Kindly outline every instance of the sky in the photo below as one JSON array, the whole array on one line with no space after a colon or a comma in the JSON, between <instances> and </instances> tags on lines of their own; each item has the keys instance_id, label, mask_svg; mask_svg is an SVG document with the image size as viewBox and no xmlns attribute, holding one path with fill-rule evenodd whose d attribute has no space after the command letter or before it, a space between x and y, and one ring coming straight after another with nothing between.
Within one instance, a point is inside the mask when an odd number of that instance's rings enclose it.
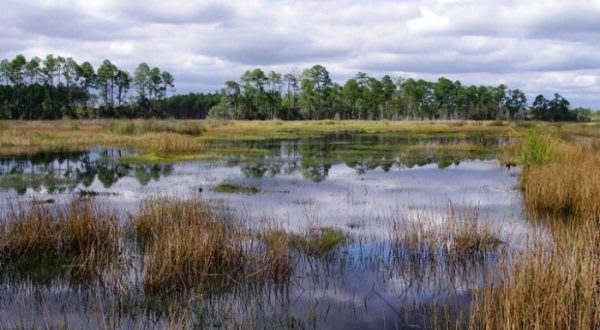
<instances>
[{"instance_id":1,"label":"sky","mask_svg":"<svg viewBox=\"0 0 600 330\"><path fill-rule=\"evenodd\" d=\"M131 73L141 61L168 71L175 76L176 91L180 93L217 91L226 80L237 80L244 71L255 67L283 72L297 72L316 64L325 65L334 81L343 82L360 71L379 77L388 74L395 77L436 80L442 76L467 84L506 85L524 90L531 100L540 93L550 97L557 91L574 105L600 109L600 0L553 1L549 0L417 0L403 1L381 0L362 1L324 0L231 0L227 1L161 0L0 0L0 58L11 58L20 53L28 57L50 54L72 57L80 62L89 61L96 67L106 58Z\"/></svg>"}]
</instances>

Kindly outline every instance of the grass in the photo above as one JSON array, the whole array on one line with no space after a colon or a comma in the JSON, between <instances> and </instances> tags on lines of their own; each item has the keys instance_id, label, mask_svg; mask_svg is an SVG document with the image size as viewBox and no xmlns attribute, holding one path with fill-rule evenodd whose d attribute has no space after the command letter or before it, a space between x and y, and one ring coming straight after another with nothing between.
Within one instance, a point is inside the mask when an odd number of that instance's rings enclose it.
<instances>
[{"instance_id":1,"label":"grass","mask_svg":"<svg viewBox=\"0 0 600 330\"><path fill-rule=\"evenodd\" d=\"M119 135L141 135L149 133L170 133L195 136L200 135L205 131L205 127L198 121L163 120L150 119L152 120L143 120L121 121L113 122L105 126L105 131Z\"/></svg>"},{"instance_id":2,"label":"grass","mask_svg":"<svg viewBox=\"0 0 600 330\"><path fill-rule=\"evenodd\" d=\"M600 251L599 246L600 238L597 226L589 224L575 228L561 228L555 232L553 243L550 247L546 244L538 242L530 242L524 250L514 253L510 261L505 261L495 278L497 282L473 294L474 301L470 313L469 328L478 329L484 328L491 329L499 328L508 329L595 329L600 323L600 312L598 308L600 301Z\"/></svg>"},{"instance_id":3,"label":"grass","mask_svg":"<svg viewBox=\"0 0 600 330\"><path fill-rule=\"evenodd\" d=\"M314 256L323 256L335 250L340 244L344 243L347 239L346 235L341 230L332 228L316 228L311 230L305 235L293 235L290 239L290 245L295 248L304 251L307 255Z\"/></svg>"},{"instance_id":4,"label":"grass","mask_svg":"<svg viewBox=\"0 0 600 330\"><path fill-rule=\"evenodd\" d=\"M28 271L37 271L45 265L52 264L60 268L68 267L73 270L73 274L92 275L99 274L105 266L120 259L120 244L119 229L116 215L104 211L91 202L85 201L73 200L67 207L52 207L44 205L35 204L26 209L22 206L14 208L2 220L2 224L0 228L0 259L4 268L9 267L17 270L23 266L31 267Z\"/></svg>"},{"instance_id":5,"label":"grass","mask_svg":"<svg viewBox=\"0 0 600 330\"><path fill-rule=\"evenodd\" d=\"M342 244L347 241L347 237L342 230L331 228L313 228L302 234L291 233L278 229L272 229L264 231L260 236L267 246L272 248L284 246L287 248L293 248L310 256L324 256L329 254Z\"/></svg>"},{"instance_id":6,"label":"grass","mask_svg":"<svg viewBox=\"0 0 600 330\"><path fill-rule=\"evenodd\" d=\"M525 208L533 219L539 220L543 228L549 228L551 237L545 240L544 235L534 235L523 248L511 254L509 259L503 260L491 284L485 288L472 293L473 300L469 318L469 328L540 329L594 329L600 325L600 246L600 199L600 172L600 143L596 140L570 141L555 133L542 133L533 130L515 147L517 159L521 160L523 168L520 180L523 193Z\"/></svg>"},{"instance_id":7,"label":"grass","mask_svg":"<svg viewBox=\"0 0 600 330\"><path fill-rule=\"evenodd\" d=\"M498 231L489 224L476 207L457 209L451 205L439 216L425 211L400 215L390 220L389 241L396 257L417 259L428 265L439 266L434 259L443 257L461 267L459 261L487 255L495 263L487 271L483 288L471 287L464 293L473 300L467 311L466 328L544 329L597 328L600 323L600 233L598 229L600 218L600 144L594 140L569 140L569 135L584 129L594 131L594 126L566 125L550 130L547 124L534 123L532 127L518 127L513 123L483 123L461 122L443 124L435 122L411 125L422 128L422 132L434 132L448 129L454 132L494 128L487 133L514 129L520 138L507 153L522 169L520 183L526 209L531 218L547 220L530 223L542 229L519 248L506 254L497 253L502 243ZM216 214L208 204L198 200L151 199L143 202L133 220L133 231L139 244L134 250L143 258L140 281L145 293L194 291L203 299L219 291L247 285L286 281L293 277L299 254L314 256L329 255L350 239L344 232L334 228L316 229L295 235L278 229L252 234L241 225ZM126 237L113 215L99 210L89 202L74 201L67 206L34 205L29 209L15 209L3 218L0 227L0 267L3 271L52 269L97 274L103 272L109 262L123 259L122 242ZM139 135L107 132L104 127L110 123L96 123L98 130L91 130L91 122L78 122L79 130L64 122L1 123L0 141L34 148L37 142L50 146L61 146L69 140L83 147L90 141L128 145L147 150L145 144L173 138L162 151L146 151L159 157L185 156L188 149L198 153L209 152L213 149L203 143L222 136L218 132L235 132L239 138L268 136L269 132L290 136L357 127L353 122L324 121L317 123L258 123L208 122L201 137L172 132L146 132ZM386 126L399 131L412 129L393 122L365 125L365 130L376 130ZM449 148L470 152L472 145L458 144ZM443 152L444 146L431 145L427 152ZM233 314L211 316L232 321ZM265 124L267 133L259 132L258 125ZM420 278L429 276L415 271Z\"/></svg>"},{"instance_id":8,"label":"grass","mask_svg":"<svg viewBox=\"0 0 600 330\"><path fill-rule=\"evenodd\" d=\"M248 237L243 229L220 218L206 204L195 200L154 199L145 201L134 221L135 232L139 242L144 246L144 287L149 293L194 290L203 291L254 280L274 279L279 280L284 279L289 272L288 260L285 249L268 248L263 251L250 249L246 244Z\"/></svg>"},{"instance_id":9,"label":"grass","mask_svg":"<svg viewBox=\"0 0 600 330\"><path fill-rule=\"evenodd\" d=\"M559 142L556 137L549 133L543 133L535 129L528 132L523 141L519 156L519 164L524 167L542 166L551 163L557 156L557 150Z\"/></svg>"},{"instance_id":10,"label":"grass","mask_svg":"<svg viewBox=\"0 0 600 330\"><path fill-rule=\"evenodd\" d=\"M570 221L600 221L600 203L598 199L600 195L600 172L596 169L600 168L600 142L595 139L573 140L562 130L547 130L543 132L535 127L521 137L518 142L509 144L501 153L501 160L506 164L515 163L521 166L523 170L520 179L520 186L528 214L535 219Z\"/></svg>"},{"instance_id":11,"label":"grass","mask_svg":"<svg viewBox=\"0 0 600 330\"><path fill-rule=\"evenodd\" d=\"M412 259L429 260L434 260L439 257L451 256L464 257L478 256L489 253L495 252L497 247L503 243L496 230L492 229L488 221L481 219L478 207L466 207L461 210L450 204L445 212L440 216L433 213L421 211L411 215L400 215L390 219L390 240L394 254L400 258L408 257Z\"/></svg>"},{"instance_id":12,"label":"grass","mask_svg":"<svg viewBox=\"0 0 600 330\"><path fill-rule=\"evenodd\" d=\"M572 221L590 221L600 222L600 170L600 161L599 146L592 143L580 143L576 145L572 144L562 148L560 156L555 160L543 166L529 166L522 172L521 185L526 208L534 218L565 219Z\"/></svg>"},{"instance_id":13,"label":"grass","mask_svg":"<svg viewBox=\"0 0 600 330\"><path fill-rule=\"evenodd\" d=\"M255 194L261 192L262 191L258 188L252 186L248 186L229 183L220 183L216 185L211 189L215 192L222 193L234 193Z\"/></svg>"},{"instance_id":14,"label":"grass","mask_svg":"<svg viewBox=\"0 0 600 330\"><path fill-rule=\"evenodd\" d=\"M207 152L207 143L219 140L260 140L276 138L293 138L343 132L368 133L403 132L417 134L459 134L482 133L496 135L505 135L510 129L514 129L514 124L503 126L486 125L479 122L464 121L459 127L452 121L292 121L221 121L207 120L203 121L161 120L83 120L73 121L0 121L0 155L13 155L45 150L70 149L83 149L98 146L129 148L144 152L158 151L168 153Z\"/></svg>"}]
</instances>

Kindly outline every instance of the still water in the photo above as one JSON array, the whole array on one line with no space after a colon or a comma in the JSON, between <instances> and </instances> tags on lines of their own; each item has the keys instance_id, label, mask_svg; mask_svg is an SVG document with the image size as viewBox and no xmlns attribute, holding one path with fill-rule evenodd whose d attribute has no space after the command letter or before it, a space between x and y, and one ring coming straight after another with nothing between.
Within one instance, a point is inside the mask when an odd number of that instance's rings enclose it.
<instances>
[{"instance_id":1,"label":"still water","mask_svg":"<svg viewBox=\"0 0 600 330\"><path fill-rule=\"evenodd\" d=\"M241 142L219 141L214 146L241 148L252 152L219 155L218 160L164 164L123 162L120 157L136 155L132 151L97 148L86 152L52 152L0 159L0 206L5 210L16 203L25 202L64 204L75 198L91 196L104 207L115 210L125 219L133 215L141 202L150 197L200 198L227 212L236 214L246 226L254 230L276 227L299 233L315 228L331 227L342 230L351 238L331 260L298 258L290 284L284 288L266 287L256 291L235 290L189 300L192 318L199 326L231 328L241 324L262 327L354 328L413 327L428 326L423 315L431 315L431 307L438 302L459 309L468 307L468 290L483 285L488 272L493 272L498 255L487 255L477 260L418 262L390 257L389 238L389 221L401 215L429 212L433 221L451 206L457 208L475 208L496 231L503 242L503 248L517 248L522 237L531 230L522 213L520 194L516 188L518 169L503 168L495 159L496 150L504 139L482 136L450 137L446 136L360 135L343 134L301 139ZM169 320L138 305L131 313L114 315L114 305L123 301L97 284L80 288L59 280L43 285L5 280L0 299L0 319L7 325L43 326L47 321L79 327L97 326L98 310L117 327L165 327ZM254 193L214 191L221 184L254 188ZM135 280L130 280L126 295L138 296L142 294ZM23 313L39 317L23 320Z\"/></svg>"}]
</instances>

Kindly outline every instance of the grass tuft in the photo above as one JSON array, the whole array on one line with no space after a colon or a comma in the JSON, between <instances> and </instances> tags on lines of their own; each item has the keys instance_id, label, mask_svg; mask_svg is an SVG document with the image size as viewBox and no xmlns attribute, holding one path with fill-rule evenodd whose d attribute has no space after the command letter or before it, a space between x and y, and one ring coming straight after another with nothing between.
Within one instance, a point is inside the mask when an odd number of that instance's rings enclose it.
<instances>
[{"instance_id":1,"label":"grass tuft","mask_svg":"<svg viewBox=\"0 0 600 330\"><path fill-rule=\"evenodd\" d=\"M26 209L22 206L15 208L3 219L0 228L0 260L4 266L19 266L27 265L32 267L31 271L38 271L36 265L42 267L49 264L53 264L59 267L68 267L74 270L76 274L87 275L98 275L104 267L116 260L120 259L121 252L118 221L115 214L105 212L101 208L89 201L82 201L74 199L67 207L53 207L46 205L35 204Z\"/></svg>"},{"instance_id":2,"label":"grass tuft","mask_svg":"<svg viewBox=\"0 0 600 330\"><path fill-rule=\"evenodd\" d=\"M212 212L209 206L196 200L151 199L142 203L139 213L134 221L136 236L144 248L144 287L149 293L179 291L185 291L189 289L211 291L233 284L244 283L251 280L284 279L289 273L289 258L285 249L279 249L274 245L264 251L249 248L246 243L251 242L242 228L225 221Z\"/></svg>"},{"instance_id":3,"label":"grass tuft","mask_svg":"<svg viewBox=\"0 0 600 330\"><path fill-rule=\"evenodd\" d=\"M325 255L335 250L338 246L346 241L346 235L340 230L332 228L319 228L310 230L308 234L304 235L292 235L290 239L290 243L292 247L302 250L308 255L315 256L320 256Z\"/></svg>"}]
</instances>

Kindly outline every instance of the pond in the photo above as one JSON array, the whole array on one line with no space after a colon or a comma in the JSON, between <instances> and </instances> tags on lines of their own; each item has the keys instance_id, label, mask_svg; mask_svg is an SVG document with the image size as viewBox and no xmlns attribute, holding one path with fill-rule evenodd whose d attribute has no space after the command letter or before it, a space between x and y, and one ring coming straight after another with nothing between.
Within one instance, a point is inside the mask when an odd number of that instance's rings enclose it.
<instances>
[{"instance_id":1,"label":"pond","mask_svg":"<svg viewBox=\"0 0 600 330\"><path fill-rule=\"evenodd\" d=\"M436 136L337 134L309 138L257 141L220 141L212 143L215 148L238 148L240 152L217 155L214 160L169 163L165 164L132 162L136 153L131 151L99 148L84 152L52 152L0 159L0 205L4 212L19 203L48 203L56 206L65 205L75 198L91 198L104 208L117 211L123 223L134 216L141 202L149 198L163 197L201 199L253 231L276 229L292 233L304 233L329 227L343 232L347 239L327 258L295 255L291 280L286 284L224 290L185 301L190 323L206 327L233 327L244 325L253 327L366 328L431 326L431 315L446 312L435 306L446 306L454 320L470 305L468 290L486 285L489 272L493 272L502 253L483 253L467 258L414 258L409 254L395 254L391 226L402 220L418 219L427 214L429 228L440 224L449 210L474 210L479 221L489 225L502 243L502 250L518 248L522 237L532 231L522 212L522 201L517 189L518 169L502 167L495 158L503 138L482 135ZM15 279L5 273L0 301L0 322L17 326L42 326L47 322L78 327L98 326L99 319L113 327L165 327L173 320L144 294L138 282L141 276L140 257L130 252L133 260L118 293L106 288L101 281L83 284L58 278L42 282ZM39 315L29 319L23 315Z\"/></svg>"}]
</instances>

